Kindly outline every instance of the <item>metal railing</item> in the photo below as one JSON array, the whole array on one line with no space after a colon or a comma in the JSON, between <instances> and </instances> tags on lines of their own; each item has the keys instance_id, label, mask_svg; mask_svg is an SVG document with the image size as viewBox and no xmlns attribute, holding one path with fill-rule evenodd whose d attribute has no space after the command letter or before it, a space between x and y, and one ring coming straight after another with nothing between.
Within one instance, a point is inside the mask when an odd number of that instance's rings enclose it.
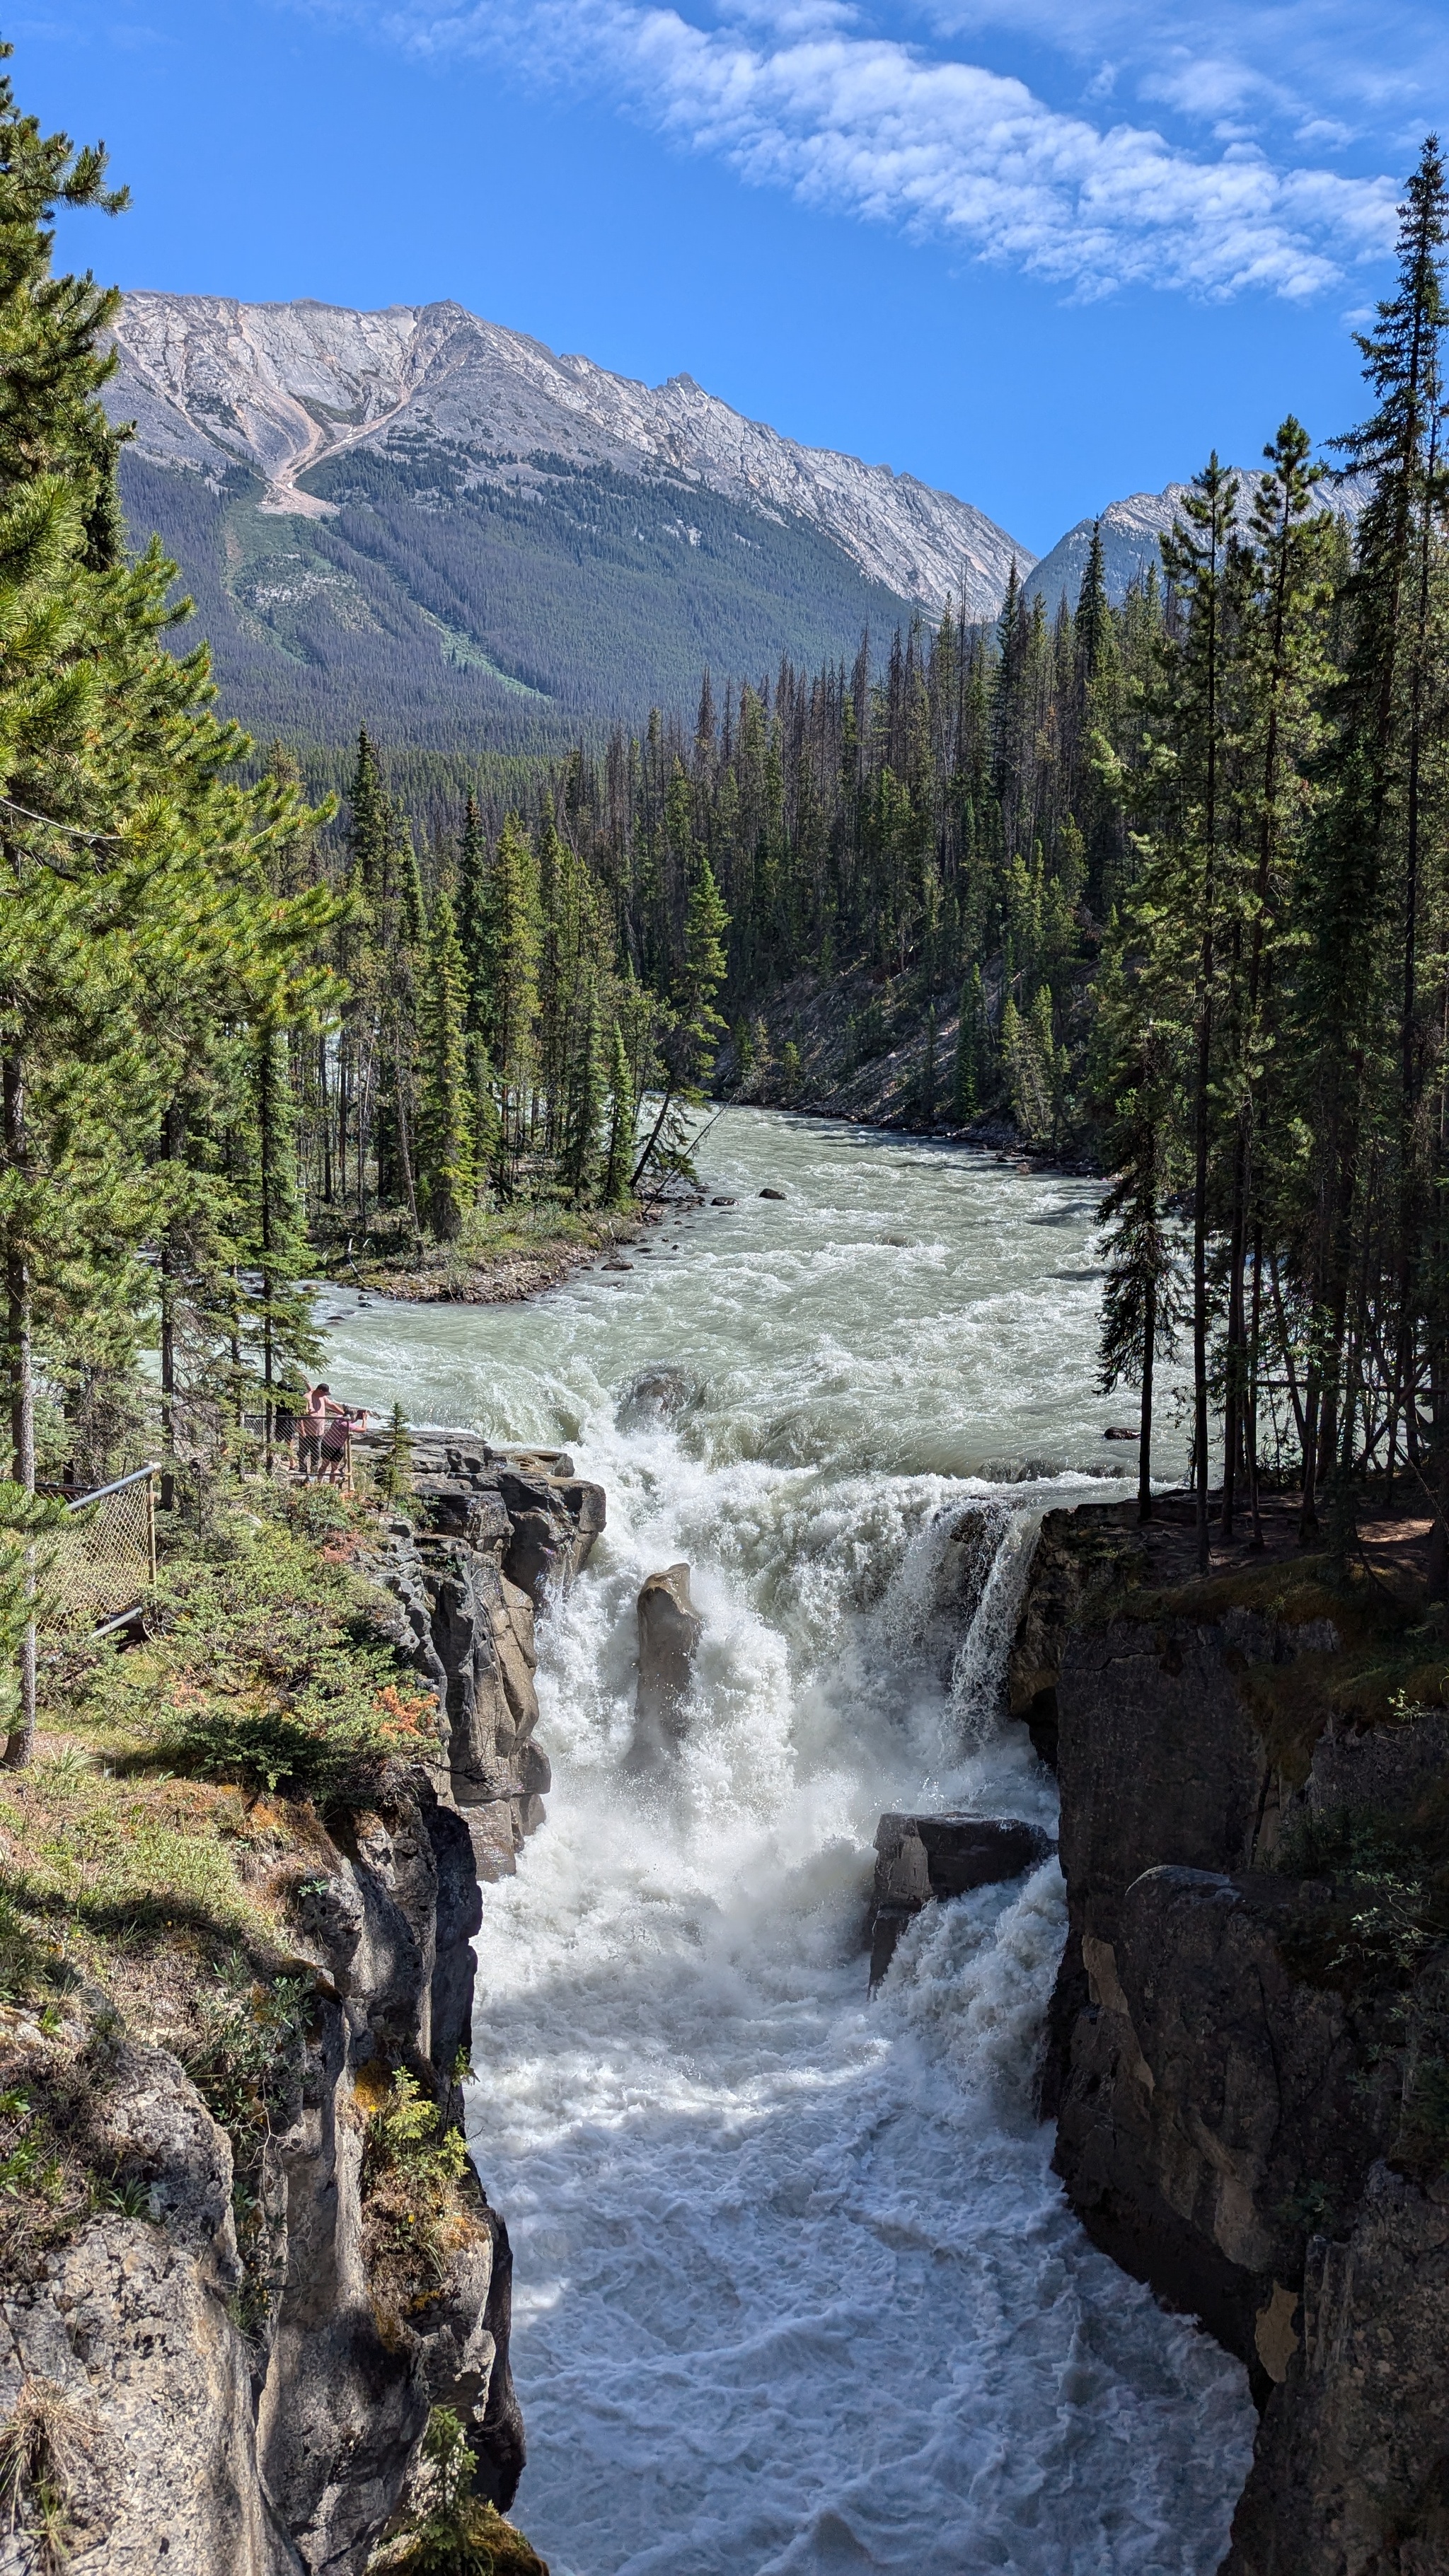
<instances>
[{"instance_id":1,"label":"metal railing","mask_svg":"<svg viewBox=\"0 0 1449 2576\"><path fill-rule=\"evenodd\" d=\"M155 1482L160 1469L150 1463L90 1492L66 1497L69 1514L87 1517L43 1540L41 1585L47 1631L100 1633L133 1617L156 1578Z\"/></svg>"}]
</instances>

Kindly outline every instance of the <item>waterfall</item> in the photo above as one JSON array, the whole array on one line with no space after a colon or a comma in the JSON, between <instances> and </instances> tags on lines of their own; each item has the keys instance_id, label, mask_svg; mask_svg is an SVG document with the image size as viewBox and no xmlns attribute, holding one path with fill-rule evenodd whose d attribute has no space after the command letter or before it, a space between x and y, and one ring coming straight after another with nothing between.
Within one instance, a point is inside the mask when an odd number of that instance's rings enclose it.
<instances>
[{"instance_id":1,"label":"waterfall","mask_svg":"<svg viewBox=\"0 0 1449 2576\"><path fill-rule=\"evenodd\" d=\"M586 1573L540 1624L540 1737L554 1764L547 1823L484 1904L469 2128L476 2164L515 2245L513 2357L530 2440L518 2515L557 2576L986 2576L1213 2576L1255 2421L1240 2368L1097 2253L1064 2206L1030 2080L1063 1933L1063 1891L1056 1867L921 1913L872 2003L861 1940L881 1811L948 1806L1054 1824L1054 1786L1004 1712L1004 1673L1043 1510L1104 1485L1092 1361L1097 1291L1074 1270L1096 1215L1090 1191L875 1137L730 1111L711 1139L730 1210L682 1222L626 1274L582 1276L531 1310L367 1309L335 1297L330 1374L358 1401L402 1401L410 1418L484 1422L501 1439L563 1441L609 1495L609 1526ZM648 1782L631 1776L636 1594L646 1574L685 1558L705 1622L678 1760ZM672 1417L628 1399L643 1372L688 1371L691 1401ZM984 1472L999 1457L1061 1459L1066 1477L1026 1488Z\"/></svg>"},{"instance_id":2,"label":"waterfall","mask_svg":"<svg viewBox=\"0 0 1449 2576\"><path fill-rule=\"evenodd\" d=\"M1005 1500L994 1505L992 1527L996 1542L980 1597L953 1662L948 1694L947 1723L959 1743L980 1748L996 1732L1005 1716L1008 1659L1025 1598L1044 1514L1043 1506Z\"/></svg>"}]
</instances>

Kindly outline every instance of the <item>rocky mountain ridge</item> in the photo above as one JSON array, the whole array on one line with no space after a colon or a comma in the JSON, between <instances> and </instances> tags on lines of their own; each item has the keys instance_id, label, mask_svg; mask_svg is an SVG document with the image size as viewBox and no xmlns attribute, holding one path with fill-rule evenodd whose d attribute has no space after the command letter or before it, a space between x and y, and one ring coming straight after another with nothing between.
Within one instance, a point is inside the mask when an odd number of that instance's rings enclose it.
<instances>
[{"instance_id":1,"label":"rocky mountain ridge","mask_svg":"<svg viewBox=\"0 0 1449 2576\"><path fill-rule=\"evenodd\" d=\"M974 619L996 614L1013 558L1024 572L1034 556L972 505L880 464L799 443L741 415L682 373L654 389L470 314L454 302L365 313L318 303L249 304L230 298L143 291L127 295L115 335L120 364L106 398L113 417L137 422L136 450L151 464L201 473L219 489L228 467L242 462L265 476L264 513L325 518L337 505L305 483L315 466L364 448L386 453L436 447L461 464L465 482L535 483L556 465L605 467L632 478L668 472L764 514L788 514L825 534L874 582L937 613L950 596Z\"/></svg>"},{"instance_id":2,"label":"rocky mountain ridge","mask_svg":"<svg viewBox=\"0 0 1449 2576\"><path fill-rule=\"evenodd\" d=\"M1145 580L1150 567L1161 573L1160 541L1182 511L1192 485L1175 480L1159 492L1139 492L1107 504L1097 518L1083 517L1030 570L1024 581L1029 595L1040 594L1049 615L1054 615L1063 597L1074 608L1088 563L1094 524L1101 527L1105 586L1114 605L1121 605L1132 582ZM1371 479L1363 474L1326 477L1320 490L1323 504L1352 524L1368 497ZM1240 485L1238 522L1245 530L1260 476L1259 468L1233 468Z\"/></svg>"}]
</instances>

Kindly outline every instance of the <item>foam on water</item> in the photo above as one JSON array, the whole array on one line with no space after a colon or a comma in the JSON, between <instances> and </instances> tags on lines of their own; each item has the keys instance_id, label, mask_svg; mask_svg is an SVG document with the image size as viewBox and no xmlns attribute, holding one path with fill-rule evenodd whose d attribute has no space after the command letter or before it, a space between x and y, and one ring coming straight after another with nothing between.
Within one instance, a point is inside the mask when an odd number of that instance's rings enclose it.
<instances>
[{"instance_id":1,"label":"foam on water","mask_svg":"<svg viewBox=\"0 0 1449 2576\"><path fill-rule=\"evenodd\" d=\"M1090 1391L1096 1289L1042 1279L1046 1261L1090 1256L1092 1196L928 1150L734 1113L710 1141L717 1188L784 1181L789 1203L671 1227L680 1248L577 1283L522 1314L405 1310L334 1300L333 1381L423 1419L479 1421L500 1438L566 1437L609 1494L609 1528L586 1575L541 1624L541 1734L555 1765L548 1823L485 1905L470 2125L476 2160L515 2242L515 2364L530 2440L518 2515L559 2576L825 2576L825 2571L1209 2576L1221 2557L1253 2430L1242 2371L1098 2255L1065 2210L1030 2094L1064 1916L1057 1868L922 1915L870 2004L859 1940L879 1811L920 1802L1052 1820L1053 1786L999 1710L1002 1667L1042 1507L1090 1489L1104 1409ZM638 1582L684 1556L706 1624L678 1773L649 1790L627 1777ZM694 1398L673 1426L625 1399L643 1366L687 1369ZM969 1510L977 1607L964 1645L942 1590L961 1577L952 1534ZM979 1468L1012 1453L1060 1460L1061 1481L1002 1487ZM882 1247L886 1218L911 1240Z\"/></svg>"}]
</instances>

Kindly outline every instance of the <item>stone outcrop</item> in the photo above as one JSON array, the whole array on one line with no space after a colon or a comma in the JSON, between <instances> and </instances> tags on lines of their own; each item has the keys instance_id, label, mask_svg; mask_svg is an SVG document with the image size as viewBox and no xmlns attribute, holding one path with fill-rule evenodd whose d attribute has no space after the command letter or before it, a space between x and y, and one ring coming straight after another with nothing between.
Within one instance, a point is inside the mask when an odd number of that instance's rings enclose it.
<instances>
[{"instance_id":1,"label":"stone outcrop","mask_svg":"<svg viewBox=\"0 0 1449 2576\"><path fill-rule=\"evenodd\" d=\"M398 1599L397 1640L439 1697L445 1723L448 1794L465 1819L479 1871L488 1880L511 1872L524 1838L542 1822L551 1777L548 1759L536 1742L534 1616L553 1585L565 1589L583 1567L606 1520L603 1489L576 1476L566 1452L500 1450L463 1431L412 1434L410 1517L395 1520L374 1571ZM366 1442L374 1457L383 1451L387 1434Z\"/></svg>"},{"instance_id":2,"label":"stone outcrop","mask_svg":"<svg viewBox=\"0 0 1449 2576\"><path fill-rule=\"evenodd\" d=\"M684 1712L696 1651L705 1624L691 1603L688 1564L681 1563L648 1577L638 1596L638 1673L635 1732L629 1759L636 1767L644 1767L677 1750L684 1734Z\"/></svg>"},{"instance_id":3,"label":"stone outcrop","mask_svg":"<svg viewBox=\"0 0 1449 2576\"><path fill-rule=\"evenodd\" d=\"M603 1498L560 1453L504 1456L452 1433L414 1447L414 1490L365 1567L394 1597L394 1642L438 1698L438 1759L388 1766L370 1805L309 1822L304 1868L288 1881L289 1973L307 2001L285 2103L272 2103L260 2172L247 2180L245 2264L237 2240L231 2143L174 2055L133 2041L102 1996L79 1998L68 2063L84 2048L91 2151L118 2181L117 2199L0 2299L0 2420L26 2428L63 2470L74 2576L358 2576L407 2491L431 2408L453 2409L479 2462L477 2487L506 2511L524 2463L523 2429L508 2366L511 2264L506 2227L466 2169L439 2274L421 2299L389 2300L370 2273L363 2163L367 2115L401 2069L450 2117L460 2109L455 2070L470 2038L483 1881L513 1868L515 1849L541 1819L549 1765L535 1744L534 1595L518 1580L521 1521L534 1512L548 1523L546 1581L571 1579L603 1524ZM35 2018L0 2007L7 2044L40 2066L52 2042ZM33 2538L0 2529L0 2576L41 2576Z\"/></svg>"},{"instance_id":4,"label":"stone outcrop","mask_svg":"<svg viewBox=\"0 0 1449 2576\"><path fill-rule=\"evenodd\" d=\"M1010 1663L1010 1705L1058 1768L1070 1931L1052 2006L1043 2106L1057 2118L1056 2166L1090 2232L1170 2303L1195 2311L1245 2364L1264 2415L1254 2466L1235 2524L1229 2576L1449 2576L1449 2305L1443 2294L1449 2235L1444 2117L1414 2107L1444 2091L1446 1951L1397 1861L1369 1934L1334 1875L1333 1834L1368 1834L1371 1849L1428 1850L1443 1826L1449 1714L1399 1711L1368 1668L1416 1653L1387 1599L1288 1564L1201 1584L1162 1581L1167 1542L1138 1530L1131 1508L1049 1515Z\"/></svg>"},{"instance_id":5,"label":"stone outcrop","mask_svg":"<svg viewBox=\"0 0 1449 2576\"><path fill-rule=\"evenodd\" d=\"M928 1902L953 1898L984 1885L1014 1879L1047 1858L1055 1846L1041 1829L1026 1822L951 1814L914 1815L891 1813L882 1816L874 1839L877 1855L870 1921L870 1987L875 1988L885 1976L902 1932Z\"/></svg>"},{"instance_id":6,"label":"stone outcrop","mask_svg":"<svg viewBox=\"0 0 1449 2576\"><path fill-rule=\"evenodd\" d=\"M1425 2188L1380 2162L1370 2170L1357 2220L1343 2241L1318 2235L1309 2247L1291 2378L1269 2402L1247 2485L1238 2508L1224 2576L1435 2576L1449 2568L1449 2439L1445 2321L1449 2311L1449 2190L1442 2176Z\"/></svg>"},{"instance_id":7,"label":"stone outcrop","mask_svg":"<svg viewBox=\"0 0 1449 2576\"><path fill-rule=\"evenodd\" d=\"M357 2576L397 2505L432 2405L449 2404L463 2420L496 2500L510 2500L522 2462L522 2430L508 2369L507 2230L467 2176L474 2214L425 2307L403 2315L379 2305L364 2262L363 2117L357 2094L370 2066L405 2066L443 2104L452 2102L454 2063L471 2027L473 1964L469 1941L482 1911L465 1830L418 1767L388 1775L375 1811L352 1816L345 1834L316 1834L291 1911L309 2008L288 2102L264 2146L246 2316L236 2306L244 2275L235 2231L232 2146L174 2056L134 2044L102 2009L89 2045L96 2145L142 2207L93 2217L0 2307L0 2417L48 2416L76 2530L68 2563L83 2576ZM17 2533L0 2542L4 2576L30 2576L32 2543Z\"/></svg>"}]
</instances>

